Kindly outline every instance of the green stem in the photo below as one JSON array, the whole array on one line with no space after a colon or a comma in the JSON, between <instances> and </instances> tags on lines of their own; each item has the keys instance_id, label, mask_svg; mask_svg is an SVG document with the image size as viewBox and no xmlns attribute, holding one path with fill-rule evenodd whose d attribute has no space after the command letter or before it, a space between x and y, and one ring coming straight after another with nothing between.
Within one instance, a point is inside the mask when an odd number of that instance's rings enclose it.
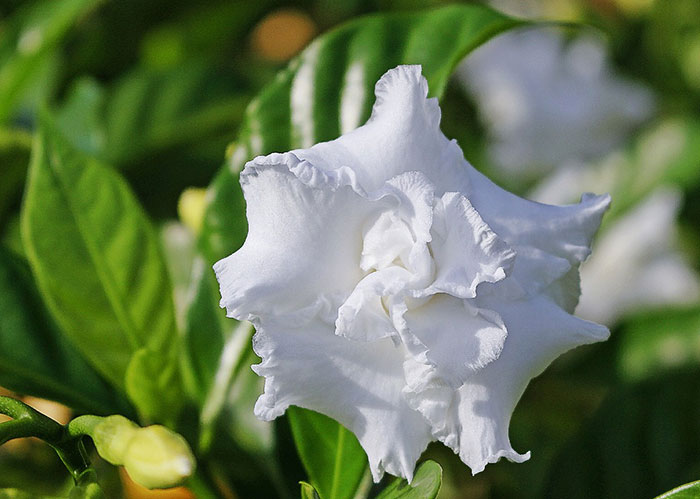
<instances>
[{"instance_id":1,"label":"green stem","mask_svg":"<svg viewBox=\"0 0 700 499\"><path fill-rule=\"evenodd\" d=\"M23 430L19 434L15 436L11 433L7 432L7 440L14 438L30 436L37 437L50 443L58 442L64 437L64 429L60 424L20 401L9 397L0 396L0 413L13 417L13 421L1 424L3 426L13 422L15 423L12 428Z\"/></svg>"},{"instance_id":2,"label":"green stem","mask_svg":"<svg viewBox=\"0 0 700 499\"><path fill-rule=\"evenodd\" d=\"M91 436L95 427L106 419L105 418L92 415L83 415L71 420L65 427L69 435L74 438L85 436Z\"/></svg>"},{"instance_id":3,"label":"green stem","mask_svg":"<svg viewBox=\"0 0 700 499\"><path fill-rule=\"evenodd\" d=\"M55 450L77 484L82 475L90 468L86 451L79 437L71 436L68 430L57 422L18 400L0 395L0 412L14 419L0 424L0 445L14 438L27 437L36 437L46 442Z\"/></svg>"}]
</instances>

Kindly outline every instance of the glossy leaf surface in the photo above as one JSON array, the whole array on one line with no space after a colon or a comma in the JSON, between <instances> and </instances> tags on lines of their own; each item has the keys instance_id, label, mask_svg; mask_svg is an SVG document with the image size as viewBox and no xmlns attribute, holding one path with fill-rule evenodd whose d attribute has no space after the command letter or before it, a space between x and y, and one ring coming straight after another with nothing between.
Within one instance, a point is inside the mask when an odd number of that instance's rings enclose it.
<instances>
[{"instance_id":1,"label":"glossy leaf surface","mask_svg":"<svg viewBox=\"0 0 700 499\"><path fill-rule=\"evenodd\" d=\"M51 311L64 331L92 364L98 370L117 387L125 388L125 374L134 354L144 347L155 354L148 363L161 362L159 371L174 373L170 366L176 361L177 339L171 289L167 273L156 235L147 218L125 182L117 173L75 149L48 119L44 119L36 140L22 213L22 232L28 258L42 294ZM141 379L142 389L148 393L161 392L167 401L166 393L179 390L176 376L167 379L147 377ZM160 419L167 407L155 413L152 406L137 407L148 416Z\"/></svg>"},{"instance_id":2,"label":"glossy leaf surface","mask_svg":"<svg viewBox=\"0 0 700 499\"><path fill-rule=\"evenodd\" d=\"M433 499L437 497L442 483L442 469L440 465L434 461L428 460L421 464L417 469L412 483L410 485L406 480L400 479L396 479L385 489L380 493L377 499Z\"/></svg>"},{"instance_id":3,"label":"glossy leaf surface","mask_svg":"<svg viewBox=\"0 0 700 499\"><path fill-rule=\"evenodd\" d=\"M309 475L310 481L322 499L353 498L368 465L364 451L353 434L344 427L328 417L315 412L294 407L290 407L287 412L298 453Z\"/></svg>"},{"instance_id":4,"label":"glossy leaf surface","mask_svg":"<svg viewBox=\"0 0 700 499\"><path fill-rule=\"evenodd\" d=\"M43 304L33 281L28 267L21 259L0 246L0 385L21 393L55 400L72 407L98 414L121 412L129 413L129 409L115 392L82 357L75 348L62 334Z\"/></svg>"}]
</instances>

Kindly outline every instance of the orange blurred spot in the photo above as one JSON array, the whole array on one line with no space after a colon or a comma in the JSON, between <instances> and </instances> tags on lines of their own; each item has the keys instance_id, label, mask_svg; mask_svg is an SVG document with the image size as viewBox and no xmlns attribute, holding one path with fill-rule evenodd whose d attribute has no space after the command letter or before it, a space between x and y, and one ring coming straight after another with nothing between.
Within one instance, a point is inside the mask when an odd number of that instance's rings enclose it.
<instances>
[{"instance_id":1,"label":"orange blurred spot","mask_svg":"<svg viewBox=\"0 0 700 499\"><path fill-rule=\"evenodd\" d=\"M120 468L120 474L124 488L124 494L126 499L195 499L195 497L186 487L178 487L169 489L157 490L150 490L133 482L128 475L124 468Z\"/></svg>"},{"instance_id":2,"label":"orange blurred spot","mask_svg":"<svg viewBox=\"0 0 700 499\"><path fill-rule=\"evenodd\" d=\"M52 401L31 396L26 396L22 398L23 402L37 410L39 412L53 419L63 425L67 424L72 418L72 411L67 407L57 402Z\"/></svg>"},{"instance_id":3,"label":"orange blurred spot","mask_svg":"<svg viewBox=\"0 0 700 499\"><path fill-rule=\"evenodd\" d=\"M252 47L259 55L271 61L280 62L286 61L299 52L312 39L316 32L316 25L308 15L298 9L280 9L270 14L261 20L255 28L251 36Z\"/></svg>"}]
</instances>

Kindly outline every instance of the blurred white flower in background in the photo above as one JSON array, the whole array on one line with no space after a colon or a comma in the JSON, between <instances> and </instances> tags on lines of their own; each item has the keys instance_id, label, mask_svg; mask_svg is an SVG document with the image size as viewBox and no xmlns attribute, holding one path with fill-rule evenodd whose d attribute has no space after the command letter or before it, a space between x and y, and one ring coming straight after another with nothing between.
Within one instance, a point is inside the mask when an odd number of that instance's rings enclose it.
<instances>
[{"instance_id":1,"label":"blurred white flower in background","mask_svg":"<svg viewBox=\"0 0 700 499\"><path fill-rule=\"evenodd\" d=\"M684 260L676 245L675 221L681 201L681 192L675 188L662 188L657 189L606 230L596 242L596 254L581 269L582 294L577 313L584 318L610 324L626 313L643 309L649 306L676 304L690 304L698 301L700 290L697 275Z\"/></svg>"},{"instance_id":2,"label":"blurred white flower in background","mask_svg":"<svg viewBox=\"0 0 700 499\"><path fill-rule=\"evenodd\" d=\"M543 174L569 161L596 159L619 145L633 129L650 117L653 109L653 96L647 89L615 74L607 58L605 45L601 39L590 34L580 35L568 42L563 32L539 29L507 33L492 40L474 52L458 69L458 78L473 97L489 136L489 156L493 166L503 171L531 177Z\"/></svg>"},{"instance_id":3,"label":"blurred white flower in background","mask_svg":"<svg viewBox=\"0 0 700 499\"><path fill-rule=\"evenodd\" d=\"M684 259L677 246L676 219L682 198L681 192L676 188L670 186L658 188L618 219L614 220L601 234L595 244L595 253L581 268L582 297L576 311L583 318L610 325L627 313L642 310L649 306L693 304L700 298L700 286L697 275ZM543 189L532 198L542 202L561 202L561 196L551 196ZM582 185L570 174L567 178L569 185Z\"/></svg>"},{"instance_id":4,"label":"blurred white flower in background","mask_svg":"<svg viewBox=\"0 0 700 499\"><path fill-rule=\"evenodd\" d=\"M527 197L545 203L567 203L574 199L578 190L598 189L616 194L622 199L624 193L650 191L639 202L605 225L595 245L596 252L581 268L582 297L576 312L583 317L610 325L628 313L643 310L651 306L695 304L700 298L700 280L679 249L676 220L683 199L682 192L672 184L660 182L663 172L681 153L686 141L679 122L668 120L658 124L641 135L632 153L614 152L595 164L571 164L548 175Z\"/></svg>"},{"instance_id":5,"label":"blurred white flower in background","mask_svg":"<svg viewBox=\"0 0 700 499\"><path fill-rule=\"evenodd\" d=\"M611 192L614 197L639 190L653 193L603 228L594 256L581 269L582 297L577 311L582 317L610 325L626 314L651 306L694 303L700 296L699 277L686 262L678 248L675 224L683 194L672 185L661 186L656 182L683 146L678 124L670 120L658 124L643 135L636 155L630 158L622 150L635 129L651 118L654 110L654 98L649 90L618 75L609 60L605 43L591 34L578 35L569 41L563 32L538 29L510 33L497 37L472 54L459 68L458 78L473 98L487 131L487 152L494 168L514 179L537 183L527 198L544 203L559 204L573 202L581 191ZM543 2L514 2L504 0L497 5L526 16L543 15Z\"/></svg>"},{"instance_id":6,"label":"blurred white flower in background","mask_svg":"<svg viewBox=\"0 0 700 499\"><path fill-rule=\"evenodd\" d=\"M265 379L265 390L256 403L255 414L267 421L282 415L291 404L332 416L354 433L367 453L375 482L386 472L411 479L417 459L430 441L439 440L456 452L475 474L502 457L521 463L530 456L513 450L507 433L512 411L531 378L541 373L554 358L573 347L607 339L608 328L571 316L578 299L578 266L590 254L590 242L610 201L609 196L584 195L580 204L552 206L530 202L500 189L466 162L459 146L442 135L437 99L427 99L428 88L418 66L401 66L386 73L375 86L376 100L369 122L335 140L281 154L276 153L249 161L239 176L247 204L249 231L243 247L214 266L227 316L255 324L254 350L263 360L253 369Z\"/></svg>"}]
</instances>

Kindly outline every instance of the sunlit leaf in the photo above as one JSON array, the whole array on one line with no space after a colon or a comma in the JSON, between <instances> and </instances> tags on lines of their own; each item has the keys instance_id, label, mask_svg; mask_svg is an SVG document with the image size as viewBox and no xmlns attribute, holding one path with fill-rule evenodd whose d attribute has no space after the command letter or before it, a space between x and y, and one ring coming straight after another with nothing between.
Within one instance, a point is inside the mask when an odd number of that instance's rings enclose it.
<instances>
[{"instance_id":1,"label":"sunlit leaf","mask_svg":"<svg viewBox=\"0 0 700 499\"><path fill-rule=\"evenodd\" d=\"M301 481L300 484L301 499L320 499L320 497L316 491L313 486L306 482Z\"/></svg>"},{"instance_id":2,"label":"sunlit leaf","mask_svg":"<svg viewBox=\"0 0 700 499\"><path fill-rule=\"evenodd\" d=\"M396 479L385 489L377 496L377 499L433 499L437 497L442 483L442 469L439 464L431 460L428 460L420 465L416 471L411 485L405 479Z\"/></svg>"},{"instance_id":3,"label":"sunlit leaf","mask_svg":"<svg viewBox=\"0 0 700 499\"><path fill-rule=\"evenodd\" d=\"M696 481L678 487L663 494L658 496L654 499L697 499L700 495L700 481Z\"/></svg>"},{"instance_id":4,"label":"sunlit leaf","mask_svg":"<svg viewBox=\"0 0 700 499\"><path fill-rule=\"evenodd\" d=\"M129 409L110 386L84 360L71 343L66 340L45 308L25 263L6 249L0 247L0 385L21 393L56 400L74 408L97 414L108 414L116 412L130 413Z\"/></svg>"},{"instance_id":5,"label":"sunlit leaf","mask_svg":"<svg viewBox=\"0 0 700 499\"><path fill-rule=\"evenodd\" d=\"M355 493L368 466L366 455L353 433L327 416L315 412L294 407L290 407L287 412L298 453L309 475L310 482L318 492L322 499L352 498Z\"/></svg>"},{"instance_id":6,"label":"sunlit leaf","mask_svg":"<svg viewBox=\"0 0 700 499\"><path fill-rule=\"evenodd\" d=\"M161 361L162 373L175 373L169 366L176 361L178 342L176 331L171 289L155 231L125 182L112 170L73 148L48 118L43 118L33 152L27 189L22 211L22 232L28 258L42 294L52 313L64 331L94 367L116 386L124 389L126 371L135 353L144 348L156 356L149 357L149 366ZM147 394L162 390L177 392L179 386L177 376L171 376L167 383L161 378L144 377L140 382ZM164 406L157 415L152 406L137 407L150 418L162 419L171 409ZM168 400L164 393L158 400Z\"/></svg>"}]
</instances>

